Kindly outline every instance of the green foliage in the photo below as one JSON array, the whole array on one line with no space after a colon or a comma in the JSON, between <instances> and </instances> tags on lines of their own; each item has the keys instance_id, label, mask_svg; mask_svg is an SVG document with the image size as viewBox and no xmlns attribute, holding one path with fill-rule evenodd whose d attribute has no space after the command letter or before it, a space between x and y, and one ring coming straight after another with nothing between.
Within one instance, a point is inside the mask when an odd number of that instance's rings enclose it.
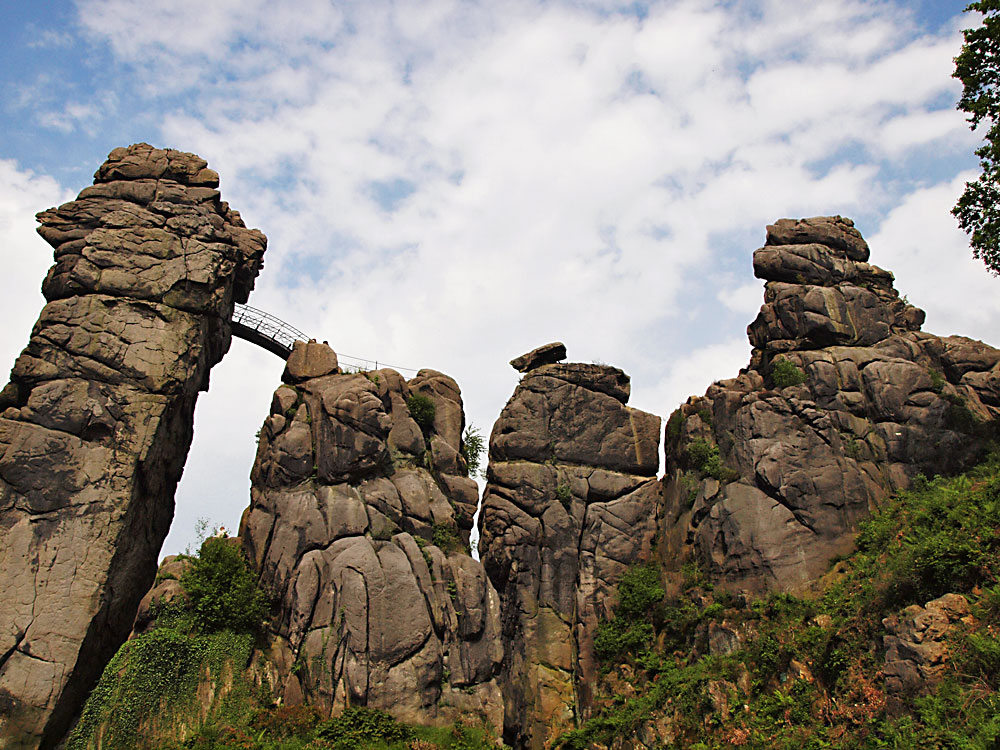
<instances>
[{"instance_id":1,"label":"green foliage","mask_svg":"<svg viewBox=\"0 0 1000 750\"><path fill-rule=\"evenodd\" d=\"M555 497L565 509L569 510L571 505L572 497L572 492L570 486L566 484L559 484L555 490Z\"/></svg>"},{"instance_id":2,"label":"green foliage","mask_svg":"<svg viewBox=\"0 0 1000 750\"><path fill-rule=\"evenodd\" d=\"M675 443L680 438L683 428L685 417L680 409L676 409L669 417L665 429L666 439L668 443Z\"/></svg>"},{"instance_id":3,"label":"green foliage","mask_svg":"<svg viewBox=\"0 0 1000 750\"><path fill-rule=\"evenodd\" d=\"M963 93L957 107L968 114L971 128L975 130L985 122L988 126L983 145L975 151L980 160L981 176L976 180L966 184L965 190L952 211L963 230L970 234L974 257L981 259L992 273L1000 274L1000 115L1000 33L1000 2L996 0L983 0L969 4L965 10L984 14L981 26L964 30L965 43L955 61L954 77L963 83Z\"/></svg>"},{"instance_id":4,"label":"green foliage","mask_svg":"<svg viewBox=\"0 0 1000 750\"><path fill-rule=\"evenodd\" d=\"M360 746L377 742L389 743L407 740L412 736L411 728L397 720L387 713L378 709L363 707L348 707L341 715L321 723L315 733L316 738L331 742L335 748L347 750Z\"/></svg>"},{"instance_id":5,"label":"green foliage","mask_svg":"<svg viewBox=\"0 0 1000 750\"><path fill-rule=\"evenodd\" d=\"M203 542L198 557L194 559L191 568L182 575L181 584L188 593L190 602L189 609L193 627L201 632L208 633L226 629L236 632L258 632L267 613L268 600L260 589L241 549L225 538L211 537Z\"/></svg>"},{"instance_id":6,"label":"green foliage","mask_svg":"<svg viewBox=\"0 0 1000 750\"><path fill-rule=\"evenodd\" d=\"M972 472L955 478L915 479L912 490L898 494L860 526L856 552L840 560L812 599L776 593L750 602L711 586L693 565L683 569L679 596L655 607L658 615L628 619L620 608L614 620L601 626L596 643L604 676L594 689L598 708L589 720L558 738L560 747L628 746L632 738L646 735L650 726L668 726L672 738L665 747L721 749L734 746L778 750L908 748L971 748L990 750L1000 746L1000 459L994 456ZM901 718L885 712L883 619L914 603L922 604L948 591L966 595L974 616L963 621L947 634L950 657L943 665L945 679L933 694L914 697ZM713 654L706 641L712 620L740 638L731 654ZM653 581L652 575L630 572L629 585ZM635 611L654 597L638 596ZM623 682L629 685L628 698L621 695Z\"/></svg>"},{"instance_id":7,"label":"green foliage","mask_svg":"<svg viewBox=\"0 0 1000 750\"><path fill-rule=\"evenodd\" d=\"M947 382L947 381L940 371L933 369L929 369L929 373L931 381L931 389L935 392L941 394Z\"/></svg>"},{"instance_id":8,"label":"green foliage","mask_svg":"<svg viewBox=\"0 0 1000 750\"><path fill-rule=\"evenodd\" d=\"M410 396L407 400L407 407L411 416L424 433L429 432L433 426L436 411L434 402L428 397L422 394L417 393Z\"/></svg>"},{"instance_id":9,"label":"green foliage","mask_svg":"<svg viewBox=\"0 0 1000 750\"><path fill-rule=\"evenodd\" d=\"M807 379L806 373L787 358L781 357L774 360L771 370L771 379L775 388L780 389L805 383Z\"/></svg>"},{"instance_id":10,"label":"green foliage","mask_svg":"<svg viewBox=\"0 0 1000 750\"><path fill-rule=\"evenodd\" d=\"M686 448L687 463L703 477L712 477L723 482L730 482L738 478L738 472L723 465L720 455L718 446L711 442L702 438L698 438L690 442Z\"/></svg>"},{"instance_id":11,"label":"green foliage","mask_svg":"<svg viewBox=\"0 0 1000 750\"><path fill-rule=\"evenodd\" d=\"M465 461L468 471L468 476L475 477L480 475L482 455L485 449L485 440L480 430L470 423L466 428L463 434L462 439L460 453Z\"/></svg>"},{"instance_id":12,"label":"green foliage","mask_svg":"<svg viewBox=\"0 0 1000 750\"><path fill-rule=\"evenodd\" d=\"M196 686L204 673L220 676L229 663L238 674L248 660L253 645L250 634L237 634L227 631L210 635L192 636L169 627L158 627L125 643L108 664L84 707L80 720L67 741L67 750L81 750L92 747L100 733L100 746L106 750L129 749L149 746L148 737L155 734L156 727L169 728L172 721L191 720L197 713ZM233 693L245 697L248 693L246 683L235 686Z\"/></svg>"},{"instance_id":13,"label":"green foliage","mask_svg":"<svg viewBox=\"0 0 1000 750\"><path fill-rule=\"evenodd\" d=\"M630 568L622 577L618 585L618 603L615 609L616 616L631 619L636 619L649 615L657 604L662 603L665 593L661 585L659 570L655 564L649 563Z\"/></svg>"},{"instance_id":14,"label":"green foliage","mask_svg":"<svg viewBox=\"0 0 1000 750\"><path fill-rule=\"evenodd\" d=\"M432 532L432 544L436 546L445 552L458 551L465 550L465 546L460 539L457 529L453 525L447 524L434 524Z\"/></svg>"},{"instance_id":15,"label":"green foliage","mask_svg":"<svg viewBox=\"0 0 1000 750\"><path fill-rule=\"evenodd\" d=\"M614 609L615 615L612 620L600 623L595 638L595 652L601 661L608 661L626 653L638 654L651 645L654 635L654 624L662 620L662 603L665 593L661 585L658 567L653 562L631 567L622 577L618 585L618 602Z\"/></svg>"}]
</instances>

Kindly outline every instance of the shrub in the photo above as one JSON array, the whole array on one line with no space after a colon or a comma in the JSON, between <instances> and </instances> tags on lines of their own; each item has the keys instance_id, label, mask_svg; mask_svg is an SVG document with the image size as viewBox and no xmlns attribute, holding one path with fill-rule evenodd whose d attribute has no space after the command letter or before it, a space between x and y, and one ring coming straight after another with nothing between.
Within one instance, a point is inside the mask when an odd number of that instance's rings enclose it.
<instances>
[{"instance_id":1,"label":"shrub","mask_svg":"<svg viewBox=\"0 0 1000 750\"><path fill-rule=\"evenodd\" d=\"M723 482L733 481L739 477L739 473L723 465L719 452L718 446L701 437L690 442L686 449L688 464L698 472L703 477L708 476Z\"/></svg>"},{"instance_id":2,"label":"shrub","mask_svg":"<svg viewBox=\"0 0 1000 750\"><path fill-rule=\"evenodd\" d=\"M352 749L367 743L382 742L389 743L407 741L412 735L412 730L382 710L364 707L349 707L339 716L321 723L315 733L316 738L330 742L337 748Z\"/></svg>"},{"instance_id":3,"label":"shrub","mask_svg":"<svg viewBox=\"0 0 1000 750\"><path fill-rule=\"evenodd\" d=\"M481 462L481 457L485 447L485 441L479 429L470 423L466 428L463 434L460 453L465 461L469 476L474 477L480 474Z\"/></svg>"},{"instance_id":4,"label":"shrub","mask_svg":"<svg viewBox=\"0 0 1000 750\"><path fill-rule=\"evenodd\" d=\"M206 633L227 629L237 632L257 632L267 613L268 603L266 597L260 590L241 549L224 538L213 537L204 541L197 557L190 568L181 575L181 583L190 598L189 612L194 629Z\"/></svg>"},{"instance_id":5,"label":"shrub","mask_svg":"<svg viewBox=\"0 0 1000 750\"><path fill-rule=\"evenodd\" d=\"M667 441L668 443L675 442L680 438L683 428L685 417L680 409L676 409L670 416L667 422L665 430Z\"/></svg>"},{"instance_id":6,"label":"shrub","mask_svg":"<svg viewBox=\"0 0 1000 750\"><path fill-rule=\"evenodd\" d=\"M555 491L555 498L561 503L565 509L569 510L572 499L572 492L570 486L565 484L560 484Z\"/></svg>"},{"instance_id":7,"label":"shrub","mask_svg":"<svg viewBox=\"0 0 1000 750\"><path fill-rule=\"evenodd\" d=\"M407 407L411 416L423 432L428 432L433 426L435 415L435 404L430 398L422 394L417 393L410 396L407 400Z\"/></svg>"},{"instance_id":8,"label":"shrub","mask_svg":"<svg viewBox=\"0 0 1000 750\"><path fill-rule=\"evenodd\" d=\"M447 524L434 524L432 532L432 544L445 552L463 550L464 546L455 527Z\"/></svg>"},{"instance_id":9,"label":"shrub","mask_svg":"<svg viewBox=\"0 0 1000 750\"><path fill-rule=\"evenodd\" d=\"M775 388L780 389L805 383L807 379L805 372L788 359L783 357L775 360L772 365L771 378Z\"/></svg>"}]
</instances>

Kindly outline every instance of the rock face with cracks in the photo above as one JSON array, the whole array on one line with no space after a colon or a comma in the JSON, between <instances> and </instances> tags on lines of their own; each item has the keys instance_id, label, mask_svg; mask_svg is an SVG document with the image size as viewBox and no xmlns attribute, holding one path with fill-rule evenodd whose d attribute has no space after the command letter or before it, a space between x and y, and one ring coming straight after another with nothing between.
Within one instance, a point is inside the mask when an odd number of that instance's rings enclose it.
<instances>
[{"instance_id":1,"label":"rock face with cracks","mask_svg":"<svg viewBox=\"0 0 1000 750\"><path fill-rule=\"evenodd\" d=\"M218 176L196 155L141 144L115 150L76 200L39 214L39 234L55 248L55 263L42 283L46 304L0 398L0 630L0 746L8 748L51 747L58 742L109 658L128 634L138 603L154 578L157 555L172 518L174 492L190 444L196 394L208 386L209 369L228 351L233 302L245 302L261 265L267 239L259 231L246 229L238 214L219 198Z\"/></svg>"},{"instance_id":2,"label":"rock face with cracks","mask_svg":"<svg viewBox=\"0 0 1000 750\"><path fill-rule=\"evenodd\" d=\"M616 584L631 565L650 558L660 489L655 477L658 466L659 417L626 407L630 390L629 377L617 368L601 365L551 363L533 367L521 381L492 430L487 484L480 521L482 561L502 601L504 658L501 678L505 705L505 739L511 746L537 748L589 713L597 671L593 643L599 621L611 616Z\"/></svg>"},{"instance_id":3,"label":"rock face with cracks","mask_svg":"<svg viewBox=\"0 0 1000 750\"><path fill-rule=\"evenodd\" d=\"M448 723L466 714L483 718L499 729L504 709L497 680L501 659L499 600L482 567L466 550L479 493L461 454L464 417L460 390L454 380L434 370L422 370L408 382L391 369L351 374L336 372L336 356L323 344L309 343L291 357L264 424L252 476L251 504L240 526L245 549L264 586L278 601L271 624L271 680L285 703L307 702L335 715L349 704L382 708L402 720L422 724Z\"/></svg>"},{"instance_id":4,"label":"rock face with cracks","mask_svg":"<svg viewBox=\"0 0 1000 750\"><path fill-rule=\"evenodd\" d=\"M908 486L913 475L958 472L978 458L1000 415L1000 350L960 336L940 337L919 331L925 315L895 292L892 274L868 263L869 248L851 221L837 216L784 221L768 227L766 245L754 253L755 275L767 280L763 308L747 330L753 349L750 364L738 377L714 383L703 397L693 397L669 418L666 432L668 471L664 484L666 509L664 559L672 567L692 558L713 579L735 589L798 591L824 572L833 556L850 552L857 524L887 494Z\"/></svg>"}]
</instances>

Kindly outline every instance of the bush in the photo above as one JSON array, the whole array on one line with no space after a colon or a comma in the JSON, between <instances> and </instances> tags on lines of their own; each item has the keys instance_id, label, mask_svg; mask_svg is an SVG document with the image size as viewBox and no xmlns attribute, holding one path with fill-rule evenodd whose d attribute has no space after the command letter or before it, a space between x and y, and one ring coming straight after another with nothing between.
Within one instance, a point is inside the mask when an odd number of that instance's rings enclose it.
<instances>
[{"instance_id":1,"label":"bush","mask_svg":"<svg viewBox=\"0 0 1000 750\"><path fill-rule=\"evenodd\" d=\"M366 743L383 742L388 743L408 740L412 735L412 730L385 712L378 709L363 707L349 707L338 717L322 722L315 733L316 738L333 743L336 748L352 749Z\"/></svg>"},{"instance_id":2,"label":"bush","mask_svg":"<svg viewBox=\"0 0 1000 750\"><path fill-rule=\"evenodd\" d=\"M701 437L690 442L686 449L688 464L698 472L703 477L708 476L723 482L732 482L740 476L736 471L724 466L721 460L718 446Z\"/></svg>"},{"instance_id":3,"label":"bush","mask_svg":"<svg viewBox=\"0 0 1000 750\"><path fill-rule=\"evenodd\" d=\"M411 416L423 432L427 433L433 426L436 411L434 402L427 396L418 393L410 396L407 400L407 407Z\"/></svg>"},{"instance_id":4,"label":"bush","mask_svg":"<svg viewBox=\"0 0 1000 750\"><path fill-rule=\"evenodd\" d=\"M481 457L485 447L485 441L479 429L470 423L466 428L463 434L460 452L466 463L469 477L475 477L480 474L481 462Z\"/></svg>"},{"instance_id":5,"label":"bush","mask_svg":"<svg viewBox=\"0 0 1000 750\"><path fill-rule=\"evenodd\" d=\"M241 549L225 538L211 537L204 542L191 567L181 575L181 583L190 598L189 612L194 630L206 633L227 629L240 633L257 633L267 615L268 605L266 597L260 589Z\"/></svg>"},{"instance_id":6,"label":"bush","mask_svg":"<svg viewBox=\"0 0 1000 750\"><path fill-rule=\"evenodd\" d=\"M775 388L780 389L805 383L807 379L806 373L788 359L783 357L775 360L772 365L771 378Z\"/></svg>"}]
</instances>

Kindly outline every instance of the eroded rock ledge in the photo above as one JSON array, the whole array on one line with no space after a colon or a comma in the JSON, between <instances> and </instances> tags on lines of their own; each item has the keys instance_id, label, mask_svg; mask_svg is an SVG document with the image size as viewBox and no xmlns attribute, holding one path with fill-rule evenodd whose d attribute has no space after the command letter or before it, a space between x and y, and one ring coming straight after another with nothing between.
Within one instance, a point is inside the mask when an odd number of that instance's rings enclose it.
<instances>
[{"instance_id":1,"label":"eroded rock ledge","mask_svg":"<svg viewBox=\"0 0 1000 750\"><path fill-rule=\"evenodd\" d=\"M913 475L956 472L970 465L983 451L983 437L994 433L1000 412L1000 351L962 336L940 337L919 331L925 316L894 290L892 274L868 263L869 248L850 220L836 216L781 221L768 228L766 246L754 252L755 275L767 280L763 308L747 330L753 349L750 365L738 377L714 383L703 397L693 397L668 420L664 562L673 567L693 558L715 580L735 589L796 591L822 574L833 557L850 551L858 522L887 494L908 486Z\"/></svg>"},{"instance_id":2,"label":"eroded rock ledge","mask_svg":"<svg viewBox=\"0 0 1000 750\"><path fill-rule=\"evenodd\" d=\"M616 584L631 564L650 558L659 491L657 474L660 418L626 406L630 388L627 374L610 366L569 363L533 366L523 378L498 419L491 436L488 478L480 521L482 561L502 600L504 658L501 679L506 710L505 739L511 746L536 748L589 714L597 670L593 642L599 620L610 617Z\"/></svg>"},{"instance_id":3,"label":"eroded rock ledge","mask_svg":"<svg viewBox=\"0 0 1000 750\"><path fill-rule=\"evenodd\" d=\"M402 720L420 724L448 723L468 714L500 728L504 709L497 681L501 658L499 599L480 564L466 549L479 493L461 455L464 417L460 390L454 380L434 370L422 370L408 382L391 369L352 374L339 372L333 351L321 344L298 342L265 422L252 475L251 505L240 525L245 551L278 604L272 622L271 681L287 703L307 702L335 715L348 704L382 708ZM423 414L421 425L410 413Z\"/></svg>"},{"instance_id":4,"label":"eroded rock ledge","mask_svg":"<svg viewBox=\"0 0 1000 750\"><path fill-rule=\"evenodd\" d=\"M210 368L228 351L233 303L246 301L262 262L266 239L219 198L217 175L196 155L140 144L115 150L77 200L38 214L39 232L55 249L55 261L42 286L47 302L0 398L0 623L0 745L10 748L50 747L59 740L109 658L127 636L138 603L154 578L157 556L173 515L173 496L191 440L193 411L198 391L207 388Z\"/></svg>"}]
</instances>

